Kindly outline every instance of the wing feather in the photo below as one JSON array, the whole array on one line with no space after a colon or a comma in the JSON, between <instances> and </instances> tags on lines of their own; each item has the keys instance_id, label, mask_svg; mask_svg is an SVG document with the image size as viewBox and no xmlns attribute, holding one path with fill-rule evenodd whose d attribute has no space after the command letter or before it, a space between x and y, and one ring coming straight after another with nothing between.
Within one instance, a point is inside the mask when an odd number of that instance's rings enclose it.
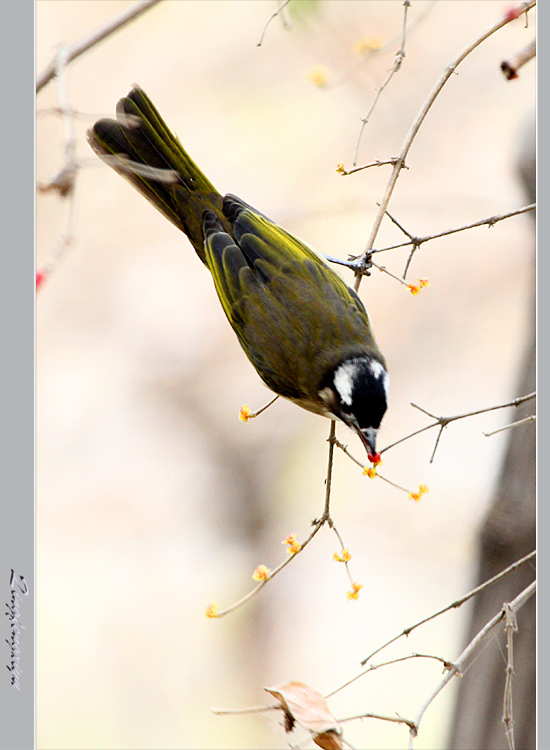
<instances>
[{"instance_id":1,"label":"wing feather","mask_svg":"<svg viewBox=\"0 0 550 750\"><path fill-rule=\"evenodd\" d=\"M233 196L225 196L223 212L232 225L234 240L213 220L205 233L205 253L222 305L245 351L266 384L274 391L292 399L304 401L304 395L314 401L328 370L347 357L366 353L375 354L383 361L374 342L367 313L359 297L312 249Z\"/></svg>"}]
</instances>

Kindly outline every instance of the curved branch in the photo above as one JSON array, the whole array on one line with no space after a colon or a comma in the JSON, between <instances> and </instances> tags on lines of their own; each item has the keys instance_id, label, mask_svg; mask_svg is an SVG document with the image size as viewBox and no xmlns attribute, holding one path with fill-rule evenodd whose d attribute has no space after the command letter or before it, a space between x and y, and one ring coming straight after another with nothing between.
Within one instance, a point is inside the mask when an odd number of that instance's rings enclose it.
<instances>
[{"instance_id":1,"label":"curved branch","mask_svg":"<svg viewBox=\"0 0 550 750\"><path fill-rule=\"evenodd\" d=\"M399 155L394 166L383 198L364 252L361 258L365 258L371 252L383 218L407 155L414 140L427 114L446 83L463 60L490 36L512 20L511 14L507 13L471 41L452 61L445 69L443 74L437 82L419 111L408 132ZM525 0L520 6L517 15L527 12L536 5L536 0ZM357 292L360 285L361 275L357 274L354 286Z\"/></svg>"}]
</instances>

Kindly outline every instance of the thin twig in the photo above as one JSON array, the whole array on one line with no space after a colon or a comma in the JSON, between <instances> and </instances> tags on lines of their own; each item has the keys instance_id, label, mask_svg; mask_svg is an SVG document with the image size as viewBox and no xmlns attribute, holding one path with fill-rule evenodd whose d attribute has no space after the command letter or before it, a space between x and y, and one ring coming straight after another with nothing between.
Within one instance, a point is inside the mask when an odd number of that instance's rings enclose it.
<instances>
[{"instance_id":1,"label":"thin twig","mask_svg":"<svg viewBox=\"0 0 550 750\"><path fill-rule=\"evenodd\" d=\"M404 8L402 33L400 46L396 53L394 64L381 86L376 90L376 94L367 115L361 121L361 125L356 145L354 157L352 165L356 166L360 144L364 130L378 102L380 96L391 80L394 75L400 70L403 61L405 57L405 46L407 30L407 20L408 10L410 6L410 0L404 0L403 4Z\"/></svg>"},{"instance_id":2,"label":"thin twig","mask_svg":"<svg viewBox=\"0 0 550 750\"><path fill-rule=\"evenodd\" d=\"M357 274L370 275L368 269L373 266L388 273L387 269L376 264L372 260L372 255L406 247L412 246L402 277L394 277L401 283L406 283L406 277L413 254L423 243L470 229L486 225L490 228L502 220L531 211L536 210L536 202L523 207L501 214L492 216L463 226L424 236L413 236L389 211L385 212L388 217L409 239L405 242L381 248L373 249L370 255L366 256L364 254L347 260L343 260L332 256L323 256L330 262L345 266ZM349 171L343 170L342 174L349 174L368 167L391 163L395 164L396 158L385 162L375 163Z\"/></svg>"},{"instance_id":3,"label":"thin twig","mask_svg":"<svg viewBox=\"0 0 550 750\"><path fill-rule=\"evenodd\" d=\"M261 581L250 591L235 603L217 613L216 617L220 618L241 607L254 596L271 580L287 566L299 553L291 555L276 567L270 571L268 577ZM314 523L314 528L308 537L300 546L300 553L307 546L325 523L326 519L321 519Z\"/></svg>"},{"instance_id":4,"label":"thin twig","mask_svg":"<svg viewBox=\"0 0 550 750\"><path fill-rule=\"evenodd\" d=\"M55 62L55 74L57 82L59 105L64 127L64 164L55 177L46 185L38 184L38 190L43 193L54 190L58 192L61 197L67 199L64 227L59 240L51 254L46 264L37 274L37 289L41 280L51 273L63 252L74 242L74 228L76 205L76 179L79 167L76 157L76 139L73 112L69 98L67 69L69 49L66 45L60 45L58 51Z\"/></svg>"},{"instance_id":5,"label":"thin twig","mask_svg":"<svg viewBox=\"0 0 550 750\"><path fill-rule=\"evenodd\" d=\"M327 84L327 88L334 88L341 85L347 81L353 74L367 63L372 55L380 56L402 40L402 34L401 32L390 38L384 43L374 49L367 49L368 54L366 54L357 62L352 65L346 70L333 79ZM431 0L417 15L407 26L407 34L410 38L412 30L424 21L435 7L437 0Z\"/></svg>"},{"instance_id":6,"label":"thin twig","mask_svg":"<svg viewBox=\"0 0 550 750\"><path fill-rule=\"evenodd\" d=\"M512 80L518 77L518 70L526 63L536 56L536 39L534 39L511 57L501 62L501 69L507 79Z\"/></svg>"},{"instance_id":7,"label":"thin twig","mask_svg":"<svg viewBox=\"0 0 550 750\"><path fill-rule=\"evenodd\" d=\"M394 717L390 717L371 713L362 714L342 719L338 719L338 723L343 723L359 719L368 718L372 718L390 722L403 723L407 725L412 731L416 731L416 726L414 721L398 716Z\"/></svg>"},{"instance_id":8,"label":"thin twig","mask_svg":"<svg viewBox=\"0 0 550 750\"><path fill-rule=\"evenodd\" d=\"M515 750L515 746L513 726L512 685L512 681L514 670L513 647L513 641L514 633L518 630L516 614L508 603L505 603L503 608L505 617L505 626L507 637L507 650L508 654L506 670L506 678L503 703L503 716L502 720L504 724L509 750Z\"/></svg>"},{"instance_id":9,"label":"thin twig","mask_svg":"<svg viewBox=\"0 0 550 750\"><path fill-rule=\"evenodd\" d=\"M327 521L332 529L333 523L330 517L330 500L332 479L334 450L337 441L336 438L336 420L331 420L330 432L328 440L329 444L329 448L326 483L325 502L323 515L318 523L324 524Z\"/></svg>"},{"instance_id":10,"label":"thin twig","mask_svg":"<svg viewBox=\"0 0 550 750\"><path fill-rule=\"evenodd\" d=\"M382 667L398 663L409 660L418 658L435 660L443 664L444 670L451 669L452 663L439 656L427 654L414 653L408 655L387 661L376 665L372 664L365 671L365 672L377 670Z\"/></svg>"},{"instance_id":11,"label":"thin twig","mask_svg":"<svg viewBox=\"0 0 550 750\"><path fill-rule=\"evenodd\" d=\"M335 440L335 445L341 450L356 464L362 468L366 466L362 463L350 453L347 447L339 441ZM384 475L379 474L377 469L376 477L384 481L394 487L407 493L409 493L408 489L399 485L383 476ZM380 454L383 452L381 450Z\"/></svg>"},{"instance_id":12,"label":"thin twig","mask_svg":"<svg viewBox=\"0 0 550 750\"><path fill-rule=\"evenodd\" d=\"M370 258L369 260L369 264L377 269L382 272L385 273L401 283L402 284L408 287L409 285L405 278L400 278L402 277L397 276L391 272L384 266L379 265Z\"/></svg>"},{"instance_id":13,"label":"thin twig","mask_svg":"<svg viewBox=\"0 0 550 750\"><path fill-rule=\"evenodd\" d=\"M289 4L290 0L283 0L279 7L273 13L268 20L265 25L263 30L259 41L257 44L258 47L262 45L264 37L266 33L267 29L272 21L283 11L285 7ZM281 17L284 19L284 16Z\"/></svg>"},{"instance_id":14,"label":"thin twig","mask_svg":"<svg viewBox=\"0 0 550 750\"><path fill-rule=\"evenodd\" d=\"M403 165L413 142L427 114L446 83L455 72L461 62L491 35L511 21L510 16L506 14L467 44L465 48L456 56L446 68L425 101L407 133L403 145L393 169L382 200L362 257L367 257L372 251L376 237ZM536 0L526 0L520 6L520 13L525 13L536 5ZM361 275L357 273L354 286L357 292L361 281Z\"/></svg>"},{"instance_id":15,"label":"thin twig","mask_svg":"<svg viewBox=\"0 0 550 750\"><path fill-rule=\"evenodd\" d=\"M336 422L331 420L330 434L328 439L329 447L327 474L326 482L325 503L323 513L320 519L312 521L313 529L310 534L304 542L300 544L300 551L291 555L271 571L267 577L259 582L255 587L235 603L217 613L215 617L220 618L226 615L242 606L254 596L271 580L287 566L309 544L326 522L330 528L334 528L333 522L330 516L330 502L333 462L334 450L336 442Z\"/></svg>"},{"instance_id":16,"label":"thin twig","mask_svg":"<svg viewBox=\"0 0 550 750\"><path fill-rule=\"evenodd\" d=\"M385 165L395 165L397 158L393 158L381 161L377 160L374 162L347 170L341 166L337 171L341 174L345 176L350 175L363 170L373 167L377 167ZM403 168L408 169L408 168L405 164Z\"/></svg>"},{"instance_id":17,"label":"thin twig","mask_svg":"<svg viewBox=\"0 0 550 750\"><path fill-rule=\"evenodd\" d=\"M132 6L121 13L112 20L76 43L69 48L67 62L70 62L131 21L145 12L154 5L158 4L162 0L140 0ZM56 60L54 59L37 79L36 88L37 93L56 75Z\"/></svg>"},{"instance_id":18,"label":"thin twig","mask_svg":"<svg viewBox=\"0 0 550 750\"><path fill-rule=\"evenodd\" d=\"M440 429L430 461L433 462L434 455L443 429L450 423L457 420L504 408L512 407L516 407L532 399L536 396L536 391L524 396L516 398L509 402L461 414L448 417L439 417L429 412L425 409L413 403L410 405L437 421L418 430L417 430L387 446L380 451L381 454L390 449L414 436L439 425Z\"/></svg>"},{"instance_id":19,"label":"thin twig","mask_svg":"<svg viewBox=\"0 0 550 750\"><path fill-rule=\"evenodd\" d=\"M330 527L336 535L340 544L341 550L343 551L347 548L341 536L333 522ZM346 570L348 576L351 584L353 584L354 580L355 580L352 575L349 565L349 560L343 559L343 560ZM334 443L337 444L337 441Z\"/></svg>"},{"instance_id":20,"label":"thin twig","mask_svg":"<svg viewBox=\"0 0 550 750\"><path fill-rule=\"evenodd\" d=\"M409 246L412 246L403 274L403 278L406 277L412 256L421 245L429 241L450 235L470 229L486 225L490 227L505 219L531 211L536 210L536 202L527 206L504 213L499 215L495 215L460 227L425 236L414 236L407 230L386 210L386 214L399 229L409 238L408 241L382 248L372 249L372 255Z\"/></svg>"},{"instance_id":21,"label":"thin twig","mask_svg":"<svg viewBox=\"0 0 550 750\"><path fill-rule=\"evenodd\" d=\"M282 706L268 705L261 705L259 706L255 706L233 709L211 707L210 711L217 715L235 715L251 713L260 713L265 711L280 710Z\"/></svg>"},{"instance_id":22,"label":"thin twig","mask_svg":"<svg viewBox=\"0 0 550 750\"><path fill-rule=\"evenodd\" d=\"M536 421L536 415L529 415L529 416L500 428L491 432L483 432L483 435L488 437L503 431L514 428L523 424L530 423Z\"/></svg>"},{"instance_id":23,"label":"thin twig","mask_svg":"<svg viewBox=\"0 0 550 750\"><path fill-rule=\"evenodd\" d=\"M487 637L492 630L504 619L507 618L507 612L513 613L514 617L521 607L529 600L536 590L536 581L532 581L511 603L505 603L501 609L477 634L470 642L446 674L421 707L414 721L417 731L424 713L435 698L454 676L462 671L464 666L471 655ZM415 734L411 731L409 745L409 750L413 750L413 745Z\"/></svg>"},{"instance_id":24,"label":"thin twig","mask_svg":"<svg viewBox=\"0 0 550 750\"><path fill-rule=\"evenodd\" d=\"M274 403L279 399L279 395L277 394L276 396L257 410L249 415L249 419L255 418L257 417L265 411Z\"/></svg>"},{"instance_id":25,"label":"thin twig","mask_svg":"<svg viewBox=\"0 0 550 750\"><path fill-rule=\"evenodd\" d=\"M325 698L329 698L333 695L356 681L365 675L370 672L386 666L405 661L418 658L423 658L436 660L442 663L445 669L450 669L452 665L451 663L441 657L432 655L418 654L417 653L401 657L374 665L370 665L363 671L356 675L345 683L326 695Z\"/></svg>"},{"instance_id":26,"label":"thin twig","mask_svg":"<svg viewBox=\"0 0 550 750\"><path fill-rule=\"evenodd\" d=\"M392 644L403 637L407 637L412 632L428 622L453 609L457 609L470 599L531 560L537 555L535 550L509 566L504 570L466 594L446 607L411 626L405 629L378 648L361 661L361 666L365 666L372 658ZM328 698L339 692L361 678L371 670L368 668L347 681L331 692L326 697ZM450 669L455 664L443 660L446 669Z\"/></svg>"},{"instance_id":27,"label":"thin twig","mask_svg":"<svg viewBox=\"0 0 550 750\"><path fill-rule=\"evenodd\" d=\"M521 566L533 559L536 555L536 551L532 551L490 579L481 584L462 597L435 613L425 618L414 625L404 629L401 633L395 636L373 652L360 662L363 667L368 662L376 655L390 645L404 636L408 636L411 632L426 623L438 617L442 614L453 609L459 608L467 601L495 583L502 578L508 575Z\"/></svg>"}]
</instances>

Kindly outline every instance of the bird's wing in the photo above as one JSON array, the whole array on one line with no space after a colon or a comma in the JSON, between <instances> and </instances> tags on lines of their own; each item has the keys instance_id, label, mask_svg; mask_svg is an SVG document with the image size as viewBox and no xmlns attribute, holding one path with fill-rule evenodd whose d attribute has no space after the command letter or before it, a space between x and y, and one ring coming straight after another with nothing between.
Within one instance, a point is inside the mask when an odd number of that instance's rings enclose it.
<instances>
[{"instance_id":1,"label":"bird's wing","mask_svg":"<svg viewBox=\"0 0 550 750\"><path fill-rule=\"evenodd\" d=\"M266 384L274 391L289 398L300 400L306 393L314 399L328 370L347 357L364 353L379 354L370 330L368 315L360 299L326 263L309 247L233 196L224 198L224 213L232 225L234 238L224 231L213 214L207 212L203 222L206 258L223 308L245 351Z\"/></svg>"}]
</instances>

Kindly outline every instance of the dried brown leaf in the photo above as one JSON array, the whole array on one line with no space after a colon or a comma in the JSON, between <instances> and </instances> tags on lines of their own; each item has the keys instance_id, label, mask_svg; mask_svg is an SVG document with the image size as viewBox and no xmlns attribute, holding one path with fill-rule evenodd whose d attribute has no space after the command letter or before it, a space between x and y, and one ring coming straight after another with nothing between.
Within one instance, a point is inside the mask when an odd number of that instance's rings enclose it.
<instances>
[{"instance_id":1,"label":"dried brown leaf","mask_svg":"<svg viewBox=\"0 0 550 750\"><path fill-rule=\"evenodd\" d=\"M286 727L293 727L294 721L310 732L315 743L324 750L341 750L342 746L341 736L341 728L329 709L325 698L316 690L304 683L296 681L281 682L273 687L266 687L265 690L275 697L279 702L286 716Z\"/></svg>"}]
</instances>

